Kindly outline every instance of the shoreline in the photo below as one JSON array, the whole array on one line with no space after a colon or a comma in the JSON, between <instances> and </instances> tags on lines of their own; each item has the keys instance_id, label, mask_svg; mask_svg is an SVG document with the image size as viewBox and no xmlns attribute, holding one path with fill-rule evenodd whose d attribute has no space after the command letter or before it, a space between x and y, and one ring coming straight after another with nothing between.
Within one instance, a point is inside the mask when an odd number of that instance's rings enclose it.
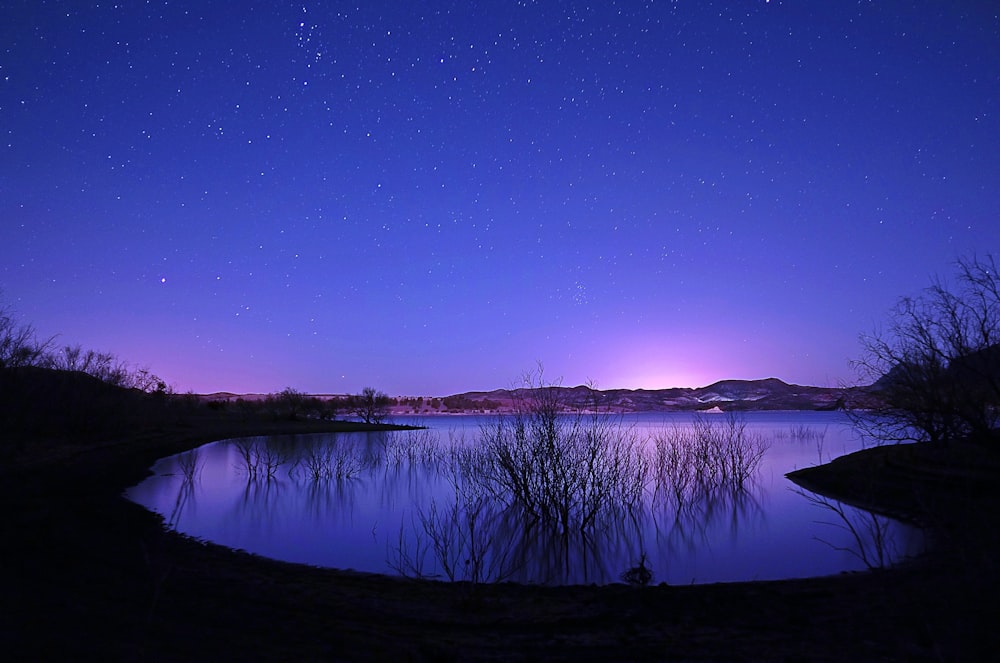
<instances>
[{"instance_id":1,"label":"shoreline","mask_svg":"<svg viewBox=\"0 0 1000 663\"><path fill-rule=\"evenodd\" d=\"M557 587L451 584L314 568L265 559L164 531L160 517L120 497L123 490L146 474L155 460L222 437L319 431L317 422L284 423L227 421L142 433L18 466L6 466L0 474L0 492L10 513L0 526L3 556L16 571L4 596L4 614L14 616L0 633L6 649L19 658L81 658L88 655L111 660L205 660L221 658L370 660L384 658L476 660L546 659L559 660L698 658L838 660L845 657L961 659L992 651L999 643L989 618L974 606L998 584L991 561L996 542L981 536L953 536L970 525L968 518L957 518L946 531L949 543L895 569L806 579L639 588L624 585ZM858 498L860 486L884 485L880 499L909 500L913 512L913 468L927 469L894 447L875 453L877 466L892 472L864 471L871 458L857 457L791 473ZM954 514L964 496L930 492L937 506L926 515L932 519ZM995 482L986 472L973 495L996 514ZM40 630L60 637L39 639L32 635Z\"/></svg>"}]
</instances>

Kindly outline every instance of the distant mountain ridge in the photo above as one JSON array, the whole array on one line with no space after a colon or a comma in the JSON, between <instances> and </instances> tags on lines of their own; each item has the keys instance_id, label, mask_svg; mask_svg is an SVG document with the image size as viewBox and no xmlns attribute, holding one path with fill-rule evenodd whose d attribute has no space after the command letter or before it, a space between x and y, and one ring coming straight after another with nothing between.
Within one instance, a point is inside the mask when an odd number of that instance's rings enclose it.
<instances>
[{"instance_id":1,"label":"distant mountain ridge","mask_svg":"<svg viewBox=\"0 0 1000 663\"><path fill-rule=\"evenodd\" d=\"M583 385L573 387L551 386L558 393L558 400L566 410L595 410L621 412L796 410L833 410L843 408L846 402L862 402L872 391L867 387L836 388L794 385L775 378L756 380L723 380L700 388L630 389L596 389ZM533 398L530 388L464 392L445 396L393 396L390 408L393 414L479 413L514 411L519 401L529 401ZM236 394L228 392L218 392L201 396L208 400L232 401L237 399L256 401L265 399L267 394ZM347 394L312 394L321 400L345 399Z\"/></svg>"},{"instance_id":2,"label":"distant mountain ridge","mask_svg":"<svg viewBox=\"0 0 1000 663\"><path fill-rule=\"evenodd\" d=\"M836 388L793 385L776 378L757 380L723 380L701 388L617 389L600 390L585 386L567 387L550 387L558 392L559 400L567 409L593 409L623 412L678 411L701 411L717 409L724 411L773 410L832 410L842 408L850 396L866 394L866 388ZM512 408L516 400L531 399L531 389L498 389L489 392L473 391L445 397L442 401L463 405L462 410L504 410Z\"/></svg>"}]
</instances>

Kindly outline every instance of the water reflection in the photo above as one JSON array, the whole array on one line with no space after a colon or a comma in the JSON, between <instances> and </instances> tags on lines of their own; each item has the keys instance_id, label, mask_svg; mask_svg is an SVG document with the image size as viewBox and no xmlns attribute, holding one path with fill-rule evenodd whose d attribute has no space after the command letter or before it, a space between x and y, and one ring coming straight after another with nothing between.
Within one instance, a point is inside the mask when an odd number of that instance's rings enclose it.
<instances>
[{"instance_id":1,"label":"water reflection","mask_svg":"<svg viewBox=\"0 0 1000 663\"><path fill-rule=\"evenodd\" d=\"M712 447L698 421L641 421L631 429L633 440L616 448L628 457L614 467L627 468L629 490L549 481L548 488L572 485L595 494L616 496L572 517L553 516L489 480L490 461L481 442L479 424L424 431L264 437L225 441L158 463L154 476L128 492L130 498L163 514L169 526L187 534L289 561L410 576L476 582L511 581L547 584L633 582L689 583L808 576L888 564L917 551L921 542L912 530L887 519L871 520L851 507L792 492L783 475L794 467L815 463L824 450L852 445L838 421L825 414L816 425L805 419L775 422L762 418L713 425L717 438ZM753 471L741 474L732 457L758 459ZM589 504L583 499L558 504Z\"/></svg>"},{"instance_id":2,"label":"water reflection","mask_svg":"<svg viewBox=\"0 0 1000 663\"><path fill-rule=\"evenodd\" d=\"M732 540L737 540L743 530L753 533L762 529L766 523L765 511L762 505L763 489L759 482L754 481L742 486L703 491L699 499L690 499L678 504L667 501L654 502L653 517L653 528L656 533L657 547L675 553L691 554L710 543L714 533L725 530Z\"/></svg>"},{"instance_id":3,"label":"water reflection","mask_svg":"<svg viewBox=\"0 0 1000 663\"><path fill-rule=\"evenodd\" d=\"M606 583L615 581L631 568L631 560L643 560L643 566L653 563L646 551L656 549L661 560L679 554L689 555L710 544L714 530L725 529L736 539L744 526L752 529L763 520L758 484L723 491L718 489L677 509L665 502L651 508L625 508L605 510L595 527L573 533L545 524L515 506L501 509L484 495L457 497L448 503L431 502L430 508L420 511L409 527L417 536L408 539L402 530L396 544L389 552L389 565L399 574L414 577L443 577L452 581L489 582L508 580L529 583L554 584Z\"/></svg>"},{"instance_id":4,"label":"water reflection","mask_svg":"<svg viewBox=\"0 0 1000 663\"><path fill-rule=\"evenodd\" d=\"M168 526L175 527L185 510L194 501L195 488L193 479L184 478L177 492L177 496L172 509L166 521Z\"/></svg>"},{"instance_id":5,"label":"water reflection","mask_svg":"<svg viewBox=\"0 0 1000 663\"><path fill-rule=\"evenodd\" d=\"M250 533L258 535L268 535L276 533L274 524L282 519L287 506L282 499L282 495L286 486L286 482L270 477L261 480L247 481L243 487L238 499L234 501L229 521L240 524Z\"/></svg>"},{"instance_id":6,"label":"water reflection","mask_svg":"<svg viewBox=\"0 0 1000 663\"><path fill-rule=\"evenodd\" d=\"M852 507L842 502L799 488L794 491L813 505L821 514L816 523L850 535L850 542L846 545L833 542L828 535L817 535L816 539L832 548L846 552L854 556L869 569L885 569L901 557L900 550L911 544L902 542L900 532L889 517L870 510Z\"/></svg>"}]
</instances>

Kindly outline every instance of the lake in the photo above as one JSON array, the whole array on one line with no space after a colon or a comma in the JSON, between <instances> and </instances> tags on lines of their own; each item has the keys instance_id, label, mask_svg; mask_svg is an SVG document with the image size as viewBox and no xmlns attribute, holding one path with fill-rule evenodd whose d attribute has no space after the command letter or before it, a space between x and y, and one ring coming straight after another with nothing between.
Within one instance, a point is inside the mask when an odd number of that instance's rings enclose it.
<instances>
[{"instance_id":1,"label":"lake","mask_svg":"<svg viewBox=\"0 0 1000 663\"><path fill-rule=\"evenodd\" d=\"M167 526L185 535L285 561L393 575L460 580L560 584L604 584L624 581L678 584L794 578L835 574L891 564L922 551L923 537L918 529L801 491L783 475L864 447L844 414L835 412L750 412L738 416L740 440L749 440L763 452L747 477L709 481L690 470L695 461L682 450L694 443L693 430L726 431L732 420L723 414L642 413L613 418L609 430L628 441L626 473L644 477L626 499L601 478L578 484L589 497L558 511L559 519L512 501L483 451L483 426L497 422L496 416L423 416L396 420L426 426L427 430L278 436L220 441L156 462L149 477L126 492L127 498L163 516Z\"/></svg>"}]
</instances>

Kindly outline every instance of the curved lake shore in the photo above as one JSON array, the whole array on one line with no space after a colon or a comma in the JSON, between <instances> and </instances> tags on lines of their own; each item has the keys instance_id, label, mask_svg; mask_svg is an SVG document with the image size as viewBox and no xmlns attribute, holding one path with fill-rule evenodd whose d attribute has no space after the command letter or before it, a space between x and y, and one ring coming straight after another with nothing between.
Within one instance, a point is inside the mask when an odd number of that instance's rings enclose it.
<instances>
[{"instance_id":1,"label":"curved lake shore","mask_svg":"<svg viewBox=\"0 0 1000 663\"><path fill-rule=\"evenodd\" d=\"M207 420L197 425L124 438L99 445L55 446L34 456L8 459L0 475L0 494L7 509L0 534L9 580L3 594L2 644L12 659L195 660L241 659L410 660L634 660L638 659L755 660L978 660L1000 645L991 615L979 606L999 589L996 567L997 470L995 453L963 445L882 447L793 474L804 486L929 526L938 545L925 557L892 570L814 579L691 586L536 587L418 582L279 563L164 532L160 518L121 497L122 491L142 478L156 459L217 439L242 435L329 430L336 425L311 422L262 424Z\"/></svg>"},{"instance_id":2,"label":"curved lake shore","mask_svg":"<svg viewBox=\"0 0 1000 663\"><path fill-rule=\"evenodd\" d=\"M155 462L149 477L126 491L126 497L163 516L168 527L187 536L289 562L406 577L487 583L505 581L536 585L615 584L641 560L651 582L675 585L803 578L885 567L922 553L926 545L920 529L851 507L821 504L786 479L787 472L865 447L844 413L787 411L743 413L737 416L654 413L588 417L582 423L569 414L558 421L570 449L574 426L603 425L607 438L622 442L622 449L601 451L602 462L629 462L642 476L639 494L631 500L624 490L595 509L593 526L564 538L555 523L536 523L511 503L494 475L487 476L471 469L490 466L487 456L465 460L483 449L496 416L424 417L409 419L423 430L274 436L222 440ZM731 483L709 459L737 441L760 452L743 480ZM249 472L267 459L271 474ZM623 475L612 484L623 488L631 482Z\"/></svg>"}]
</instances>

